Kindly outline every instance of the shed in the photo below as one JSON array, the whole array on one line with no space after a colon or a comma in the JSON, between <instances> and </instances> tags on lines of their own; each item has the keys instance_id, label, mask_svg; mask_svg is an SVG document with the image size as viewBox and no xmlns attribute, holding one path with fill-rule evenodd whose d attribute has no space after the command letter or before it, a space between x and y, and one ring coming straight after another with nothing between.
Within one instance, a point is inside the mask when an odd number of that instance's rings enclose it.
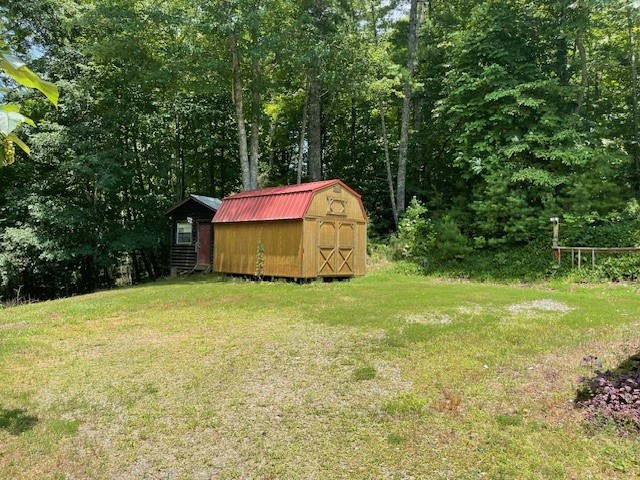
<instances>
[{"instance_id":1,"label":"shed","mask_svg":"<svg viewBox=\"0 0 640 480\"><path fill-rule=\"evenodd\" d=\"M296 185L247 191L226 197L213 220L216 247L213 267L216 272L306 279L318 277L348 277L364 275L367 237L367 217L360 195L340 180L335 179Z\"/></svg>"},{"instance_id":2,"label":"shed","mask_svg":"<svg viewBox=\"0 0 640 480\"><path fill-rule=\"evenodd\" d=\"M192 194L182 201L171 207L166 213L171 218L171 235L170 266L172 275L197 271L206 272L211 271L214 248L211 219L218 210L221 204L221 200L206 196Z\"/></svg>"}]
</instances>

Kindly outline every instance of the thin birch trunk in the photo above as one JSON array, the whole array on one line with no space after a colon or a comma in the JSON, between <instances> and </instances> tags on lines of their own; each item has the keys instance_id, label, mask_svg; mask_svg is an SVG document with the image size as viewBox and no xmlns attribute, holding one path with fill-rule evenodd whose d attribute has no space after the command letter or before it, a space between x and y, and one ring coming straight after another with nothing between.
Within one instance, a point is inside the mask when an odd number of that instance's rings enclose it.
<instances>
[{"instance_id":1,"label":"thin birch trunk","mask_svg":"<svg viewBox=\"0 0 640 480\"><path fill-rule=\"evenodd\" d=\"M385 158L385 163L391 206L394 224L397 231L398 226L398 211L397 211L392 173L388 143L388 139L386 127L385 114L382 102L380 102L379 105L384 150Z\"/></svg>"},{"instance_id":2,"label":"thin birch trunk","mask_svg":"<svg viewBox=\"0 0 640 480\"><path fill-rule=\"evenodd\" d=\"M182 146L180 128L180 120L179 115L176 108L175 116L176 134L176 157L178 164L178 194L179 200L183 200L185 197L185 173L184 154Z\"/></svg>"},{"instance_id":3,"label":"thin birch trunk","mask_svg":"<svg viewBox=\"0 0 640 480\"><path fill-rule=\"evenodd\" d=\"M237 42L233 33L229 33L229 43L232 56L233 82L233 100L235 108L239 147L239 152L242 175L243 190L248 190L252 189L251 172L247 146L247 138L244 114L243 85L240 69Z\"/></svg>"},{"instance_id":4,"label":"thin birch trunk","mask_svg":"<svg viewBox=\"0 0 640 480\"><path fill-rule=\"evenodd\" d=\"M640 168L639 147L638 108L638 97L637 74L636 56L635 33L635 16L632 7L627 7L627 19L629 39L629 53L631 70L632 92L632 109L633 131L633 157L635 170L636 194L640 199Z\"/></svg>"},{"instance_id":5,"label":"thin birch trunk","mask_svg":"<svg viewBox=\"0 0 640 480\"><path fill-rule=\"evenodd\" d=\"M588 81L587 58L586 52L583 41L581 36L577 36L575 43L575 46L579 53L581 68L581 87L579 90L576 106L575 113L576 115L580 115L586 92L588 85Z\"/></svg>"},{"instance_id":6,"label":"thin birch trunk","mask_svg":"<svg viewBox=\"0 0 640 480\"><path fill-rule=\"evenodd\" d=\"M307 118L308 100L309 102L308 89L304 101L302 114L300 134L299 144L299 148L297 166L297 184L302 184L302 171L305 136L306 130Z\"/></svg>"},{"instance_id":7,"label":"thin birch trunk","mask_svg":"<svg viewBox=\"0 0 640 480\"><path fill-rule=\"evenodd\" d=\"M308 142L308 174L310 182L321 180L322 149L321 106L321 89L317 71L311 71L309 75L308 110L308 125L309 129Z\"/></svg>"},{"instance_id":8,"label":"thin birch trunk","mask_svg":"<svg viewBox=\"0 0 640 480\"><path fill-rule=\"evenodd\" d=\"M269 134L269 169L270 171L273 167L275 159L275 147L276 123L276 119L272 117L270 121Z\"/></svg>"},{"instance_id":9,"label":"thin birch trunk","mask_svg":"<svg viewBox=\"0 0 640 480\"><path fill-rule=\"evenodd\" d=\"M381 97L378 101L381 121L381 126L384 152L385 156L385 162L392 214L396 231L398 227L398 212L396 202L393 177L390 158L388 136L386 126L384 103ZM377 18L375 8L372 3L371 7L372 19L372 32L376 45L378 44L377 23Z\"/></svg>"},{"instance_id":10,"label":"thin birch trunk","mask_svg":"<svg viewBox=\"0 0 640 480\"><path fill-rule=\"evenodd\" d=\"M411 0L409 24L408 45L408 49L406 71L407 69L403 90L403 104L401 122L400 142L398 160L398 167L396 197L396 203L398 212L403 212L405 208L406 184L407 158L408 148L410 111L411 109L412 85L413 75L417 62L417 41L418 21L423 15L418 10L418 3L422 4L422 0Z\"/></svg>"},{"instance_id":11,"label":"thin birch trunk","mask_svg":"<svg viewBox=\"0 0 640 480\"><path fill-rule=\"evenodd\" d=\"M259 151L259 137L260 115L260 109L261 97L258 88L258 81L260 73L259 61L255 56L252 60L253 85L252 104L251 133L250 142L250 172L251 188L254 189L258 188L258 173Z\"/></svg>"}]
</instances>

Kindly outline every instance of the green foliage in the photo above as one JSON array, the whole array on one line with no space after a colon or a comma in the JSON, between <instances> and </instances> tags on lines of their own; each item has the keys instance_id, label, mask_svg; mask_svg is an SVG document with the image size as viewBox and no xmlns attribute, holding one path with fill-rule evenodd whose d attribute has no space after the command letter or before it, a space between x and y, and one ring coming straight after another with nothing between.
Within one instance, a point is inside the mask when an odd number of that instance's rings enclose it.
<instances>
[{"instance_id":1,"label":"green foliage","mask_svg":"<svg viewBox=\"0 0 640 480\"><path fill-rule=\"evenodd\" d=\"M603 190L613 183L614 174L608 167L621 156L615 145L603 144L593 130L588 131L573 112L574 88L556 75L555 60L545 49L551 47L534 39L543 38L550 19L540 18L534 20L534 11L517 1L488 1L474 8L468 27L451 35L453 55L451 68L445 79L445 96L437 108L447 127L457 133L452 139L455 155L454 164L459 167L469 186L469 206L474 219L469 227L474 236L483 236L492 244L532 241L541 234L545 216L561 206L574 211L589 206L601 209L611 205L605 200L599 205L594 205L594 190ZM592 194L585 205L581 189L586 183ZM598 171L598 183L592 181L592 171ZM620 188L612 193L620 199Z\"/></svg>"},{"instance_id":2,"label":"green foliage","mask_svg":"<svg viewBox=\"0 0 640 480\"><path fill-rule=\"evenodd\" d=\"M396 253L396 257L417 261L422 263L437 260L461 259L471 252L468 239L462 234L458 225L454 219L448 215L434 221L427 217L428 212L426 207L414 196L399 224L397 237L391 240L391 245Z\"/></svg>"},{"instance_id":3,"label":"green foliage","mask_svg":"<svg viewBox=\"0 0 640 480\"><path fill-rule=\"evenodd\" d=\"M425 258L435 241L433 226L431 220L426 217L427 211L426 207L418 200L414 197L409 204L404 215L400 221L398 229L397 240L393 242L399 255L403 258L418 260Z\"/></svg>"},{"instance_id":4,"label":"green foliage","mask_svg":"<svg viewBox=\"0 0 640 480\"><path fill-rule=\"evenodd\" d=\"M25 63L13 54L4 40L0 39L0 69L18 84L30 88L38 90L46 96L50 102L57 106L58 102L58 90L56 85L42 79L27 67ZM15 162L15 149L13 145L15 143L29 156L30 148L13 133L21 124L26 123L35 127L33 120L20 113L20 106L15 104L5 104L0 106L0 148L0 168Z\"/></svg>"},{"instance_id":5,"label":"green foliage","mask_svg":"<svg viewBox=\"0 0 640 480\"><path fill-rule=\"evenodd\" d=\"M434 223L434 234L435 234L432 252L436 259L445 261L456 259L464 259L472 250L467 237L463 235L457 223L451 216L446 215Z\"/></svg>"},{"instance_id":6,"label":"green foliage","mask_svg":"<svg viewBox=\"0 0 640 480\"><path fill-rule=\"evenodd\" d=\"M601 215L596 212L582 216L564 215L561 220L559 244L567 246L602 247L640 247L640 209L637 201L633 200L621 211L611 211L605 215ZM594 267L591 262L588 251L583 253L583 269L571 271L571 278L577 281L585 282L592 281L640 281L640 255L633 253L628 254L612 253L598 253ZM565 253L563 261L568 266L571 257Z\"/></svg>"},{"instance_id":7,"label":"green foliage","mask_svg":"<svg viewBox=\"0 0 640 480\"><path fill-rule=\"evenodd\" d=\"M58 89L56 85L41 78L28 68L26 64L12 53L4 40L0 39L0 68L16 82L21 85L30 88L38 90L48 98L50 102L57 106L59 94Z\"/></svg>"},{"instance_id":8,"label":"green foliage","mask_svg":"<svg viewBox=\"0 0 640 480\"><path fill-rule=\"evenodd\" d=\"M507 246L501 245L478 247L466 255L463 261L459 259L438 259L425 265L422 270L422 274L482 281L537 281L565 276L570 274L570 264L559 267L553 256L549 241L541 240L520 246Z\"/></svg>"},{"instance_id":9,"label":"green foliage","mask_svg":"<svg viewBox=\"0 0 640 480\"><path fill-rule=\"evenodd\" d=\"M640 209L637 201L632 199L623 211L611 211L605 215L594 212L590 214L578 216L565 214L561 217L560 232L560 244L568 246L619 247L640 247Z\"/></svg>"}]
</instances>

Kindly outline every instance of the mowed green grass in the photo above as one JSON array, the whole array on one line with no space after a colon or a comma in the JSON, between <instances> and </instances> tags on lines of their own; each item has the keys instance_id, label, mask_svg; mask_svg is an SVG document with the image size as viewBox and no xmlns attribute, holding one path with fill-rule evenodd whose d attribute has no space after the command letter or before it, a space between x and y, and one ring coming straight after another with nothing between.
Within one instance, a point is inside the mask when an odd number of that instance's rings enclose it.
<instances>
[{"instance_id":1,"label":"mowed green grass","mask_svg":"<svg viewBox=\"0 0 640 480\"><path fill-rule=\"evenodd\" d=\"M633 436L621 437L613 431L588 431L573 403L578 376L585 374L582 357L595 354L610 368L640 349L640 295L636 286L500 285L451 282L398 274L388 268L348 282L300 284L223 281L213 276L172 280L0 311L0 478L48 479L432 479L577 479L636 478L640 476L640 440Z\"/></svg>"}]
</instances>

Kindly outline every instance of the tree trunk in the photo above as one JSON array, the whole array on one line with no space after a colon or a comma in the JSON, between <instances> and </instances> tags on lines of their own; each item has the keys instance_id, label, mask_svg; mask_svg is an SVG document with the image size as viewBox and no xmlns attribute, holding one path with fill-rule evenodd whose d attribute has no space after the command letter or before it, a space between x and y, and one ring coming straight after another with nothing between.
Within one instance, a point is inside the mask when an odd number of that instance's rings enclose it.
<instances>
[{"instance_id":1,"label":"tree trunk","mask_svg":"<svg viewBox=\"0 0 640 480\"><path fill-rule=\"evenodd\" d=\"M251 174L247 145L247 138L244 114L243 85L239 62L238 49L236 39L233 33L229 33L229 43L232 56L233 83L233 100L235 108L239 147L239 152L242 175L243 190L248 190L252 189Z\"/></svg>"},{"instance_id":2,"label":"tree trunk","mask_svg":"<svg viewBox=\"0 0 640 480\"><path fill-rule=\"evenodd\" d=\"M210 196L215 197L216 187L215 183L216 179L215 170L216 149L214 145L208 153L209 186L208 190ZM215 123L210 121L211 133L210 131L211 138L215 138L216 127Z\"/></svg>"},{"instance_id":3,"label":"tree trunk","mask_svg":"<svg viewBox=\"0 0 640 480\"><path fill-rule=\"evenodd\" d=\"M277 123L275 118L272 118L270 122L269 135L269 170L272 170L275 160L276 151L275 148L275 140Z\"/></svg>"},{"instance_id":4,"label":"tree trunk","mask_svg":"<svg viewBox=\"0 0 640 480\"><path fill-rule=\"evenodd\" d=\"M568 61L568 47L567 40L563 37L556 39L556 69L559 81L563 85L568 85L569 81L569 71L567 67ZM564 16L562 16L560 20L560 27L564 21Z\"/></svg>"},{"instance_id":5,"label":"tree trunk","mask_svg":"<svg viewBox=\"0 0 640 480\"><path fill-rule=\"evenodd\" d=\"M250 147L250 173L251 189L258 189L258 172L259 150L259 134L261 97L258 88L258 81L260 73L259 62L255 56L252 60L253 87L252 100L252 109Z\"/></svg>"},{"instance_id":6,"label":"tree trunk","mask_svg":"<svg viewBox=\"0 0 640 480\"><path fill-rule=\"evenodd\" d=\"M158 277L158 276L162 274L161 268L158 262L157 256L155 255L154 250L149 250L148 257L155 275L154 279Z\"/></svg>"},{"instance_id":7,"label":"tree trunk","mask_svg":"<svg viewBox=\"0 0 640 480\"><path fill-rule=\"evenodd\" d=\"M421 102L414 99L413 104L413 126L414 132L419 132L422 122L422 106ZM414 151L411 159L414 163L425 166L425 163L423 157L424 153L423 150L423 142L420 140L414 143ZM419 173L418 184L423 187L426 180L426 175L424 175L424 169L421 168ZM418 134L416 138L420 138Z\"/></svg>"},{"instance_id":8,"label":"tree trunk","mask_svg":"<svg viewBox=\"0 0 640 480\"><path fill-rule=\"evenodd\" d=\"M134 128L133 132L130 132L133 148L134 157L136 169L137 178L140 188L140 194L146 191L143 175L140 157L140 154L138 146L137 132Z\"/></svg>"},{"instance_id":9,"label":"tree trunk","mask_svg":"<svg viewBox=\"0 0 640 480\"><path fill-rule=\"evenodd\" d=\"M210 153L208 161L209 179L209 195L215 198L216 184L215 186L216 181L215 170L215 149Z\"/></svg>"},{"instance_id":10,"label":"tree trunk","mask_svg":"<svg viewBox=\"0 0 640 480\"><path fill-rule=\"evenodd\" d=\"M184 199L185 195L185 170L184 159L182 150L180 128L180 120L178 112L176 106L175 117L175 152L178 169L178 200L180 201Z\"/></svg>"},{"instance_id":11,"label":"tree trunk","mask_svg":"<svg viewBox=\"0 0 640 480\"><path fill-rule=\"evenodd\" d=\"M312 70L309 74L308 111L309 137L308 135L308 174L310 182L321 180L322 174L321 170L322 158L321 97L321 89L317 71Z\"/></svg>"},{"instance_id":12,"label":"tree trunk","mask_svg":"<svg viewBox=\"0 0 640 480\"><path fill-rule=\"evenodd\" d=\"M636 57L635 34L635 17L633 7L627 7L627 19L629 39L629 53L631 70L632 92L632 112L633 130L632 151L634 163L634 174L635 180L636 194L640 199L640 167L638 115L638 96L637 73Z\"/></svg>"},{"instance_id":13,"label":"tree trunk","mask_svg":"<svg viewBox=\"0 0 640 480\"><path fill-rule=\"evenodd\" d=\"M418 4L420 0L411 0L409 24L408 45L406 72L406 76L403 89L403 104L401 121L400 142L398 160L398 165L397 186L396 193L397 197L396 202L398 212L403 212L405 208L406 184L407 158L408 147L409 129L413 74L417 63L417 36L419 15L418 10Z\"/></svg>"},{"instance_id":14,"label":"tree trunk","mask_svg":"<svg viewBox=\"0 0 640 480\"><path fill-rule=\"evenodd\" d=\"M147 273L147 277L153 279L154 281L157 277L152 265L147 256L144 249L140 249L139 251L143 262L143 264Z\"/></svg>"},{"instance_id":15,"label":"tree trunk","mask_svg":"<svg viewBox=\"0 0 640 480\"><path fill-rule=\"evenodd\" d=\"M304 148L305 136L307 120L307 113L309 98L308 88L303 105L300 134L299 144L299 148L297 166L297 184L301 184L302 180L302 169L304 153Z\"/></svg>"},{"instance_id":16,"label":"tree trunk","mask_svg":"<svg viewBox=\"0 0 640 480\"><path fill-rule=\"evenodd\" d=\"M132 277L132 283L137 285L140 281L140 275L138 266L137 259L136 251L134 250L130 252Z\"/></svg>"},{"instance_id":17,"label":"tree trunk","mask_svg":"<svg viewBox=\"0 0 640 480\"><path fill-rule=\"evenodd\" d=\"M388 137L387 133L385 115L385 110L383 100L381 99L378 100L380 114L383 145L385 157L385 163L390 199L391 210L396 231L398 227L398 212L397 208L394 188L394 184L391 166ZM378 44L377 25L377 20L376 11L374 5L371 5L372 21L372 32L376 45Z\"/></svg>"},{"instance_id":18,"label":"tree trunk","mask_svg":"<svg viewBox=\"0 0 640 480\"><path fill-rule=\"evenodd\" d=\"M388 139L386 127L385 114L382 102L379 102L380 115L383 140L383 144L385 157L385 162L390 199L393 218L396 231L398 227L398 213L396 205L395 195L393 181L390 159L388 144Z\"/></svg>"},{"instance_id":19,"label":"tree trunk","mask_svg":"<svg viewBox=\"0 0 640 480\"><path fill-rule=\"evenodd\" d=\"M224 146L221 146L220 151L220 198L223 198L226 194L226 177L225 172L226 174L225 167L225 150Z\"/></svg>"},{"instance_id":20,"label":"tree trunk","mask_svg":"<svg viewBox=\"0 0 640 480\"><path fill-rule=\"evenodd\" d=\"M356 165L357 155L356 132L357 126L357 113L355 105L355 101L353 97L351 99L351 111L350 134L350 138L349 145L351 165Z\"/></svg>"},{"instance_id":21,"label":"tree trunk","mask_svg":"<svg viewBox=\"0 0 640 480\"><path fill-rule=\"evenodd\" d=\"M588 85L588 79L587 60L586 51L580 34L576 39L575 44L576 48L579 52L581 68L581 87L579 90L576 106L575 113L576 115L580 115L581 110Z\"/></svg>"}]
</instances>

